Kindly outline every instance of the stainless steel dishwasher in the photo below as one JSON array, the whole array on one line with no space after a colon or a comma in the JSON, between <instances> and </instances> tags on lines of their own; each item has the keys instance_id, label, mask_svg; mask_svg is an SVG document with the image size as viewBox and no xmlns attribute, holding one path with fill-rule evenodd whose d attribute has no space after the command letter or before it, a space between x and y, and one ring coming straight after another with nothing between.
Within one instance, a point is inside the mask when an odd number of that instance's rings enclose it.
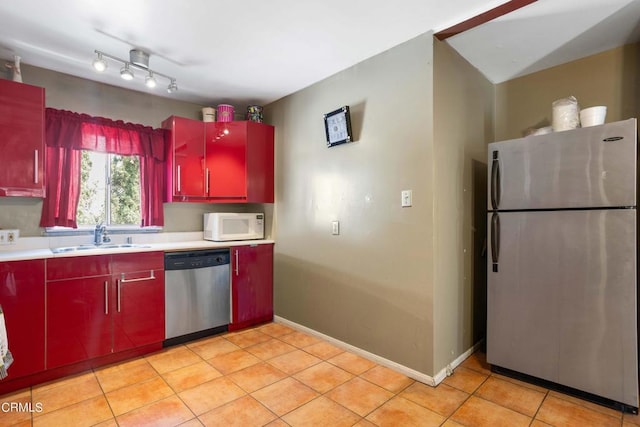
<instances>
[{"instance_id":1,"label":"stainless steel dishwasher","mask_svg":"<svg viewBox=\"0 0 640 427\"><path fill-rule=\"evenodd\" d=\"M221 332L226 331L230 320L230 274L229 269L230 255L228 249L205 250L165 253L165 346L172 345Z\"/></svg>"}]
</instances>

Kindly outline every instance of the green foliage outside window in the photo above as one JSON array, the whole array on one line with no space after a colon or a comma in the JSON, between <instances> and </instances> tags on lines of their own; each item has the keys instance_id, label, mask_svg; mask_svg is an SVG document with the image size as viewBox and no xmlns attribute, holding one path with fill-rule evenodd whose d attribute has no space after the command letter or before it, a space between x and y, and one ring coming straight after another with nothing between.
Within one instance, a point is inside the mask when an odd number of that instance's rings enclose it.
<instances>
[{"instance_id":1,"label":"green foliage outside window","mask_svg":"<svg viewBox=\"0 0 640 427\"><path fill-rule=\"evenodd\" d=\"M140 165L138 156L125 156L86 151L82 151L81 164L81 188L77 214L77 224L82 225L94 225L101 222L110 225L140 225L141 221L140 202Z\"/></svg>"},{"instance_id":2,"label":"green foliage outside window","mask_svg":"<svg viewBox=\"0 0 640 427\"><path fill-rule=\"evenodd\" d=\"M111 194L110 202L111 206L111 219L110 224L129 225L131 224L140 225L141 221L140 202L140 169L139 158L136 156L121 156L113 155L111 158Z\"/></svg>"}]
</instances>

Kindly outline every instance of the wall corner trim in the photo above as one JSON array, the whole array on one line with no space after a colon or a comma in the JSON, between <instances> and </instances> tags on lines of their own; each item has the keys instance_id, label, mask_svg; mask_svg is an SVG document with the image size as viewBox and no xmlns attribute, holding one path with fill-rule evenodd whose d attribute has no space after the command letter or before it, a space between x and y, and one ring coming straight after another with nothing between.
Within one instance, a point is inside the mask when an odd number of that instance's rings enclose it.
<instances>
[{"instance_id":1,"label":"wall corner trim","mask_svg":"<svg viewBox=\"0 0 640 427\"><path fill-rule=\"evenodd\" d=\"M458 366L462 364L465 360L479 349L481 345L484 340L481 340L459 356L451 362L451 364L446 367L442 369L435 375L434 380L436 385L443 381L446 377L452 374ZM449 374L449 369L451 370Z\"/></svg>"}]
</instances>

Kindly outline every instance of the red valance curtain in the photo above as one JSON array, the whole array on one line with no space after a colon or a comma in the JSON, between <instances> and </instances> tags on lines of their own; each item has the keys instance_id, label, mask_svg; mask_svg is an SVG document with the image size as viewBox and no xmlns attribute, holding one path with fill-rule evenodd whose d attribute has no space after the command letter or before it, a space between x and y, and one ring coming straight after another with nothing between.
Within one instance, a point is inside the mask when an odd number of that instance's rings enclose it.
<instances>
[{"instance_id":1,"label":"red valance curtain","mask_svg":"<svg viewBox=\"0 0 640 427\"><path fill-rule=\"evenodd\" d=\"M81 150L86 150L123 155L135 155L140 157L140 169L142 226L163 226L163 211L162 198L164 183L164 161L165 131L160 129L67 111L47 108L45 115L45 135L47 155L46 165L47 177L46 192L40 224L41 227L63 226L77 228L76 213L80 192L80 168Z\"/></svg>"}]
</instances>

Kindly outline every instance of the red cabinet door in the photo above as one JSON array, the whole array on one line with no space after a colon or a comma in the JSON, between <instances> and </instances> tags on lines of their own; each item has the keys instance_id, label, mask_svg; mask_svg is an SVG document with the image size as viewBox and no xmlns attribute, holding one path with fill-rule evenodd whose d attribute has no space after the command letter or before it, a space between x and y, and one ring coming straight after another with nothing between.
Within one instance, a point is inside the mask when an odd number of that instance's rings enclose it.
<instances>
[{"instance_id":1,"label":"red cabinet door","mask_svg":"<svg viewBox=\"0 0 640 427\"><path fill-rule=\"evenodd\" d=\"M149 344L160 343L164 338L164 252L144 252L133 254L115 254L111 256L94 256L55 258L48 260L46 289L47 325L47 368L53 368Z\"/></svg>"},{"instance_id":2,"label":"red cabinet door","mask_svg":"<svg viewBox=\"0 0 640 427\"><path fill-rule=\"evenodd\" d=\"M273 203L274 199L274 127L260 123L251 122L247 122L247 201L254 203Z\"/></svg>"},{"instance_id":3,"label":"red cabinet door","mask_svg":"<svg viewBox=\"0 0 640 427\"><path fill-rule=\"evenodd\" d=\"M171 190L167 201L182 201L191 198L205 198L205 128L203 122L176 116L172 116L163 123L163 127L169 129L171 136L171 143L167 158L168 176L167 188Z\"/></svg>"},{"instance_id":4,"label":"red cabinet door","mask_svg":"<svg viewBox=\"0 0 640 427\"><path fill-rule=\"evenodd\" d=\"M246 122L216 122L206 124L206 140L207 162L206 166L209 176L208 193L209 197L227 199L238 199L243 202L247 196L247 131Z\"/></svg>"},{"instance_id":5,"label":"red cabinet door","mask_svg":"<svg viewBox=\"0 0 640 427\"><path fill-rule=\"evenodd\" d=\"M46 297L46 367L49 369L108 354L111 352L112 345L111 320L113 289L110 271L110 256L86 256L84 257L72 257L52 258L47 260L45 293Z\"/></svg>"},{"instance_id":6,"label":"red cabinet door","mask_svg":"<svg viewBox=\"0 0 640 427\"><path fill-rule=\"evenodd\" d=\"M12 379L44 370L45 342L45 325L44 321L45 305L45 260L40 260L4 262L0 263L0 304L3 310L9 348L14 358L13 362L8 371L7 381Z\"/></svg>"},{"instance_id":7,"label":"red cabinet door","mask_svg":"<svg viewBox=\"0 0 640 427\"><path fill-rule=\"evenodd\" d=\"M206 151L207 157L206 168L208 172L208 195L214 202L272 203L274 190L274 128L268 125L247 121L237 122L219 122L206 124Z\"/></svg>"},{"instance_id":8,"label":"red cabinet door","mask_svg":"<svg viewBox=\"0 0 640 427\"><path fill-rule=\"evenodd\" d=\"M233 247L231 251L232 263L232 322L229 328L235 330L255 324L272 320L273 316L273 245L268 244L254 245Z\"/></svg>"},{"instance_id":9,"label":"red cabinet door","mask_svg":"<svg viewBox=\"0 0 640 427\"><path fill-rule=\"evenodd\" d=\"M44 111L44 89L38 87L6 80L0 78L0 150L4 153L0 157L0 196L21 196L44 197Z\"/></svg>"},{"instance_id":10,"label":"red cabinet door","mask_svg":"<svg viewBox=\"0 0 640 427\"><path fill-rule=\"evenodd\" d=\"M116 352L149 344L162 342L165 336L164 285L164 252L159 252L135 253L135 257L130 254L114 255L112 261L113 279L115 290L113 313L113 351Z\"/></svg>"},{"instance_id":11,"label":"red cabinet door","mask_svg":"<svg viewBox=\"0 0 640 427\"><path fill-rule=\"evenodd\" d=\"M111 307L112 294L111 276L99 276L49 281L46 285L46 302L47 340L46 358L48 369L65 365L109 354L112 348Z\"/></svg>"}]
</instances>

